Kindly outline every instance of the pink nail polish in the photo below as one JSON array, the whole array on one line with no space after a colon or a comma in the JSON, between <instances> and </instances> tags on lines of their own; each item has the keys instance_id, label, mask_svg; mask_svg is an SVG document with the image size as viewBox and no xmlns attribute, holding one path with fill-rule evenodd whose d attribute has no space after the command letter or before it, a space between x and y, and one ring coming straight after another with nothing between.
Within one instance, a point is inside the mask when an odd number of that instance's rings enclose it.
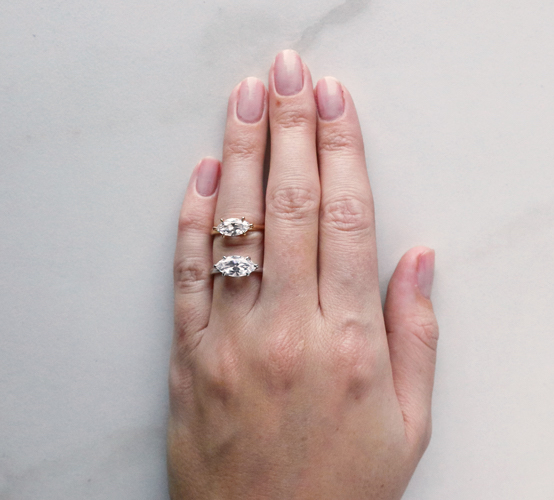
<instances>
[{"instance_id":1,"label":"pink nail polish","mask_svg":"<svg viewBox=\"0 0 554 500\"><path fill-rule=\"evenodd\" d=\"M303 89L303 73L302 62L299 55L294 50L286 50L281 52L276 56L274 68L275 89L277 93L284 96L288 96L297 94Z\"/></svg>"},{"instance_id":2,"label":"pink nail polish","mask_svg":"<svg viewBox=\"0 0 554 500\"><path fill-rule=\"evenodd\" d=\"M242 82L239 89L237 106L236 110L237 116L241 121L248 123L257 123L261 118L263 113L265 100L265 86L261 81L253 77L249 77Z\"/></svg>"},{"instance_id":3,"label":"pink nail polish","mask_svg":"<svg viewBox=\"0 0 554 500\"><path fill-rule=\"evenodd\" d=\"M324 120L334 120L340 117L344 111L344 101L342 85L335 79L330 77L326 77L318 81L316 88L316 98L319 116Z\"/></svg>"},{"instance_id":4,"label":"pink nail polish","mask_svg":"<svg viewBox=\"0 0 554 500\"><path fill-rule=\"evenodd\" d=\"M434 275L435 254L434 250L429 250L422 253L418 258L417 271L418 287L420 292L425 298L430 299Z\"/></svg>"},{"instance_id":5,"label":"pink nail polish","mask_svg":"<svg viewBox=\"0 0 554 500\"><path fill-rule=\"evenodd\" d=\"M220 171L220 163L217 159L208 157L201 160L200 164L198 168L196 183L196 191L202 196L207 197L213 195L219 183Z\"/></svg>"}]
</instances>

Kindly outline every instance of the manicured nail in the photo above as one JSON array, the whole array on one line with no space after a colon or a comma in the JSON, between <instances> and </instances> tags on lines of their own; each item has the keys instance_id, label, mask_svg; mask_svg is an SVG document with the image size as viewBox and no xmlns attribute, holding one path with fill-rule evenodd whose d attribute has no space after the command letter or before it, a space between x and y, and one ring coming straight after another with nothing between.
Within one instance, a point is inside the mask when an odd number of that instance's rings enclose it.
<instances>
[{"instance_id":1,"label":"manicured nail","mask_svg":"<svg viewBox=\"0 0 554 500\"><path fill-rule=\"evenodd\" d=\"M342 115L344 111L344 100L342 86L337 80L331 77L326 77L318 81L316 88L316 98L319 116L324 120L332 120L336 119Z\"/></svg>"},{"instance_id":2,"label":"manicured nail","mask_svg":"<svg viewBox=\"0 0 554 500\"><path fill-rule=\"evenodd\" d=\"M220 164L217 159L208 157L201 160L198 169L196 184L196 191L202 196L207 197L213 195L219 183L220 171Z\"/></svg>"},{"instance_id":3,"label":"manicured nail","mask_svg":"<svg viewBox=\"0 0 554 500\"><path fill-rule=\"evenodd\" d=\"M303 75L302 62L299 55L294 50L286 50L281 52L276 56L274 70L275 88L278 94L285 96L295 95L300 92L303 86Z\"/></svg>"},{"instance_id":4,"label":"manicured nail","mask_svg":"<svg viewBox=\"0 0 554 500\"><path fill-rule=\"evenodd\" d=\"M238 94L238 101L236 111L238 118L242 121L248 123L257 123L261 118L264 110L265 94L265 85L258 79L250 76L241 83Z\"/></svg>"},{"instance_id":5,"label":"manicured nail","mask_svg":"<svg viewBox=\"0 0 554 500\"><path fill-rule=\"evenodd\" d=\"M434 275L435 254L434 250L428 250L421 254L418 259L417 270L418 287L421 293L425 298L430 299Z\"/></svg>"}]
</instances>

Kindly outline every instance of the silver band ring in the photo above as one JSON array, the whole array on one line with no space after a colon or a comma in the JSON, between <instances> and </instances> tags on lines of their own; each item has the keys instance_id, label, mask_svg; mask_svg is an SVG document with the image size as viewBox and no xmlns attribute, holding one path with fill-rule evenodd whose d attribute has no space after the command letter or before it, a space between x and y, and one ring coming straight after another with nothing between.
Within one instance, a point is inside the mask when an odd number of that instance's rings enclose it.
<instances>
[{"instance_id":1,"label":"silver band ring","mask_svg":"<svg viewBox=\"0 0 554 500\"><path fill-rule=\"evenodd\" d=\"M241 277L248 276L253 272L262 272L262 268L259 265L252 262L249 256L246 257L234 255L235 256L224 256L218 263L214 265L211 274L217 274L219 273L225 276L232 277Z\"/></svg>"},{"instance_id":2,"label":"silver band ring","mask_svg":"<svg viewBox=\"0 0 554 500\"><path fill-rule=\"evenodd\" d=\"M230 237L241 236L245 234L249 231L264 231L264 225L262 224L255 225L245 220L245 216L240 218L236 218L220 219L220 224L212 228L211 235L221 235L224 237Z\"/></svg>"}]
</instances>

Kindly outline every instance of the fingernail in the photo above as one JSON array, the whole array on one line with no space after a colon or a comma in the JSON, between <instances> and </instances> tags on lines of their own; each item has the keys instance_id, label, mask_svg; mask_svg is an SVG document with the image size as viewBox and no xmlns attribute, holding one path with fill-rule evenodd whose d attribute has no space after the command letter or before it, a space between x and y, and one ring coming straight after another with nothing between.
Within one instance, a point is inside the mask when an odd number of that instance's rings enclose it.
<instances>
[{"instance_id":1,"label":"fingernail","mask_svg":"<svg viewBox=\"0 0 554 500\"><path fill-rule=\"evenodd\" d=\"M276 56L274 70L275 88L278 94L285 96L295 95L300 92L303 86L303 77L302 62L299 55L294 50L286 50L281 52Z\"/></svg>"},{"instance_id":2,"label":"fingernail","mask_svg":"<svg viewBox=\"0 0 554 500\"><path fill-rule=\"evenodd\" d=\"M418 259L417 271L418 287L421 293L425 298L430 299L434 275L435 254L434 250L428 250L421 254Z\"/></svg>"},{"instance_id":3,"label":"fingernail","mask_svg":"<svg viewBox=\"0 0 554 500\"><path fill-rule=\"evenodd\" d=\"M237 106L236 111L238 118L242 121L248 123L257 123L261 118L264 110L265 94L265 86L261 81L253 77L249 77L242 82L239 89Z\"/></svg>"},{"instance_id":4,"label":"fingernail","mask_svg":"<svg viewBox=\"0 0 554 500\"><path fill-rule=\"evenodd\" d=\"M323 120L332 120L336 119L342 115L344 111L344 100L342 86L336 79L330 77L326 77L318 81L316 88L316 97L318 112L320 116Z\"/></svg>"},{"instance_id":5,"label":"fingernail","mask_svg":"<svg viewBox=\"0 0 554 500\"><path fill-rule=\"evenodd\" d=\"M208 157L201 160L198 169L196 184L196 191L202 196L207 197L213 195L217 188L219 182L220 172L220 163L217 159Z\"/></svg>"}]
</instances>

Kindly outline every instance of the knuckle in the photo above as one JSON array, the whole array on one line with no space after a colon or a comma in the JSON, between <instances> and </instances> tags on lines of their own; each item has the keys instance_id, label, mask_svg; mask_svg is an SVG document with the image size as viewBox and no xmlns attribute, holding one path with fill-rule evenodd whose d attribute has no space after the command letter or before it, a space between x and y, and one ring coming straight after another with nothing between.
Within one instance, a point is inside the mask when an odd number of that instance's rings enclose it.
<instances>
[{"instance_id":1,"label":"knuckle","mask_svg":"<svg viewBox=\"0 0 554 500\"><path fill-rule=\"evenodd\" d=\"M209 224L204 217L197 214L187 212L180 215L178 223L178 229L180 233L199 232L205 233Z\"/></svg>"},{"instance_id":2,"label":"knuckle","mask_svg":"<svg viewBox=\"0 0 554 500\"><path fill-rule=\"evenodd\" d=\"M225 144L224 151L224 158L232 157L241 160L257 159L260 154L260 149L259 142L248 136L235 137L232 141Z\"/></svg>"},{"instance_id":3,"label":"knuckle","mask_svg":"<svg viewBox=\"0 0 554 500\"><path fill-rule=\"evenodd\" d=\"M184 349L186 352L191 353L196 349L201 338L202 332L208 323L208 318L205 312L184 301L176 301L174 307L174 338L176 346L180 349Z\"/></svg>"},{"instance_id":4,"label":"knuckle","mask_svg":"<svg viewBox=\"0 0 554 500\"><path fill-rule=\"evenodd\" d=\"M360 150L360 139L346 131L336 132L338 131L329 131L326 133L321 134L318 140L318 147L321 152L347 152Z\"/></svg>"},{"instance_id":5,"label":"knuckle","mask_svg":"<svg viewBox=\"0 0 554 500\"><path fill-rule=\"evenodd\" d=\"M342 196L324 204L322 208L321 220L324 225L336 230L352 232L359 232L366 231L372 228L373 224L373 209L370 201L363 200L359 197L353 196L346 197Z\"/></svg>"},{"instance_id":6,"label":"knuckle","mask_svg":"<svg viewBox=\"0 0 554 500\"><path fill-rule=\"evenodd\" d=\"M172 406L178 406L178 403L185 399L190 397L193 389L193 383L190 371L179 366L173 363L170 366L168 380L168 384L170 399Z\"/></svg>"},{"instance_id":7,"label":"knuckle","mask_svg":"<svg viewBox=\"0 0 554 500\"><path fill-rule=\"evenodd\" d=\"M211 270L206 265L205 258L188 256L177 259L174 264L174 282L176 291L180 293L189 293L197 291L210 277Z\"/></svg>"},{"instance_id":8,"label":"knuckle","mask_svg":"<svg viewBox=\"0 0 554 500\"><path fill-rule=\"evenodd\" d=\"M304 365L305 358L304 351L304 342L296 337L285 332L280 334L270 336L264 343L261 358L262 369L267 387L273 392L282 392L290 389Z\"/></svg>"},{"instance_id":9,"label":"knuckle","mask_svg":"<svg viewBox=\"0 0 554 500\"><path fill-rule=\"evenodd\" d=\"M350 371L359 367L361 362L365 361L366 356L369 351L369 341L366 330L359 321L349 321L336 330L332 343L332 359L333 363L338 369L343 370Z\"/></svg>"},{"instance_id":10,"label":"knuckle","mask_svg":"<svg viewBox=\"0 0 554 500\"><path fill-rule=\"evenodd\" d=\"M315 188L296 187L290 186L277 189L269 194L267 202L267 210L277 217L288 220L301 220L317 211L319 203L319 191Z\"/></svg>"},{"instance_id":11,"label":"knuckle","mask_svg":"<svg viewBox=\"0 0 554 500\"><path fill-rule=\"evenodd\" d=\"M377 354L372 347L367 331L367 327L358 321L349 321L336 331L331 342L331 364L339 379L344 380L347 388L347 394L354 399L360 399L368 392L371 385L376 365Z\"/></svg>"},{"instance_id":12,"label":"knuckle","mask_svg":"<svg viewBox=\"0 0 554 500\"><path fill-rule=\"evenodd\" d=\"M273 122L278 127L284 129L304 128L305 127L312 126L315 122L315 114L309 110L301 106L294 106L289 105L280 108L274 113Z\"/></svg>"},{"instance_id":13,"label":"knuckle","mask_svg":"<svg viewBox=\"0 0 554 500\"><path fill-rule=\"evenodd\" d=\"M209 360L205 359L198 365L198 372L202 382L203 392L208 398L217 400L224 404L228 402L238 390L239 376L237 357L232 349L224 349Z\"/></svg>"},{"instance_id":14,"label":"knuckle","mask_svg":"<svg viewBox=\"0 0 554 500\"><path fill-rule=\"evenodd\" d=\"M171 350L169 365L168 384L170 399L170 410L179 412L186 411L186 406L190 401L194 394L194 382L195 360L194 352L199 341L199 337L188 334L184 339L176 338ZM184 326L176 324L176 334L178 335L183 332Z\"/></svg>"},{"instance_id":15,"label":"knuckle","mask_svg":"<svg viewBox=\"0 0 554 500\"><path fill-rule=\"evenodd\" d=\"M220 337L209 343L199 343L191 359L191 370L200 404L210 404L210 401L215 400L223 404L227 403L240 390L240 358L238 350L229 337Z\"/></svg>"},{"instance_id":16,"label":"knuckle","mask_svg":"<svg viewBox=\"0 0 554 500\"><path fill-rule=\"evenodd\" d=\"M412 456L415 456L418 460L424 453L430 443L432 435L432 421L430 417L425 419L414 421L410 420L406 421L406 415L404 415L406 423L408 426L410 431L408 435L409 439L409 448L411 451Z\"/></svg>"},{"instance_id":17,"label":"knuckle","mask_svg":"<svg viewBox=\"0 0 554 500\"><path fill-rule=\"evenodd\" d=\"M421 455L427 449L430 443L432 435L432 422L429 418L426 423L423 427L420 437L419 446Z\"/></svg>"},{"instance_id":18,"label":"knuckle","mask_svg":"<svg viewBox=\"0 0 554 500\"><path fill-rule=\"evenodd\" d=\"M439 333L438 325L434 315L424 314L415 315L410 319L409 330L413 336L434 352L436 352L438 343Z\"/></svg>"}]
</instances>

